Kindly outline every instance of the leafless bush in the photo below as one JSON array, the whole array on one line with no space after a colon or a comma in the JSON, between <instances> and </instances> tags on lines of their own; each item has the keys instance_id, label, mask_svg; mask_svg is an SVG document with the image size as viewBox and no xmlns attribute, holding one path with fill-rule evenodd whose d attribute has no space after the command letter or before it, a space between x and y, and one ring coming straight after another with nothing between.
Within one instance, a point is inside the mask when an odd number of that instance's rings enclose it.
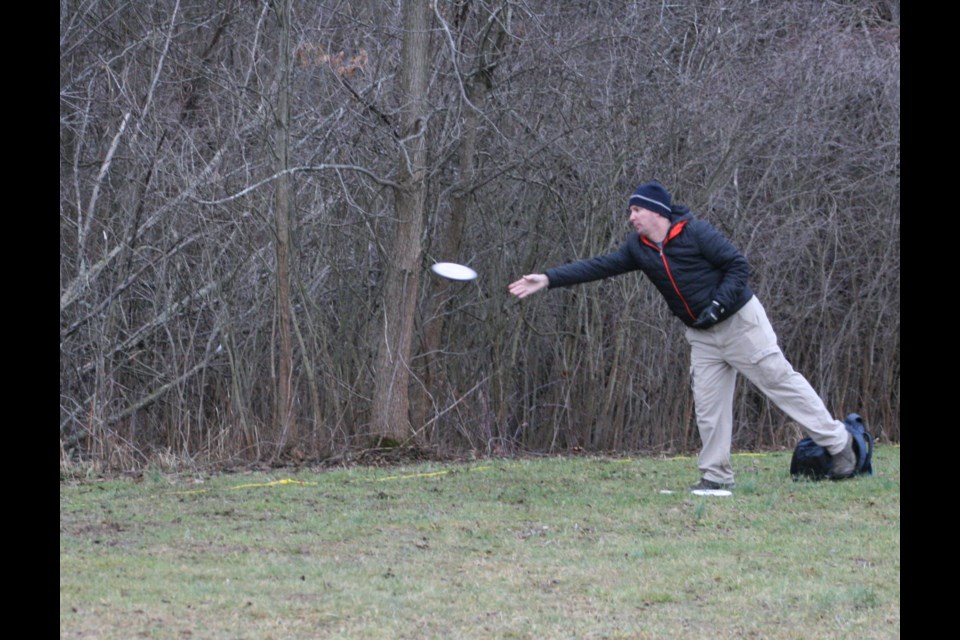
<instances>
[{"instance_id":1,"label":"leafless bush","mask_svg":"<svg viewBox=\"0 0 960 640\"><path fill-rule=\"evenodd\" d=\"M899 440L899 3L547 3L465 0L438 2L428 15L428 73L414 120L402 87L403 3L203 2L167 0L148 6L61 2L60 220L61 348L61 457L79 456L106 466L131 467L162 454L197 461L325 457L383 440L493 453L562 448L688 450L697 446L681 328L643 278L630 275L518 303L506 297L505 284L523 273L613 249L625 235L624 199L639 181L656 178L732 238L753 263L753 283L777 326L785 352L839 414L856 409L886 438ZM788 445L781 415L745 384L738 394L739 444L744 447ZM409 409L381 411L384 345L395 344L406 331L411 348L397 356ZM435 259L469 262L482 276L467 285L440 283L424 270ZM395 337L385 330L398 317L400 282L413 283L412 321ZM415 140L423 142L420 205L402 168Z\"/></svg>"}]
</instances>

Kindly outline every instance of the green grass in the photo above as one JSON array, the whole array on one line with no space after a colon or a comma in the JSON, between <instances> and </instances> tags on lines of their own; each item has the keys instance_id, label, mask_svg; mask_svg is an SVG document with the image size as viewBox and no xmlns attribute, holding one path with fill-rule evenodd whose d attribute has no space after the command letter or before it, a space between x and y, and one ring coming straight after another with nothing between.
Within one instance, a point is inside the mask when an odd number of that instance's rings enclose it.
<instances>
[{"instance_id":1,"label":"green grass","mask_svg":"<svg viewBox=\"0 0 960 640\"><path fill-rule=\"evenodd\" d=\"M876 476L837 483L791 482L788 453L736 457L738 488L733 498L696 498L683 489L697 477L694 460L566 458L479 461L470 465L427 464L400 468L194 477L147 474L143 481L60 482L60 637L65 638L785 638L894 638L900 635L900 447L879 447L875 454ZM290 478L294 483L244 487Z\"/></svg>"}]
</instances>

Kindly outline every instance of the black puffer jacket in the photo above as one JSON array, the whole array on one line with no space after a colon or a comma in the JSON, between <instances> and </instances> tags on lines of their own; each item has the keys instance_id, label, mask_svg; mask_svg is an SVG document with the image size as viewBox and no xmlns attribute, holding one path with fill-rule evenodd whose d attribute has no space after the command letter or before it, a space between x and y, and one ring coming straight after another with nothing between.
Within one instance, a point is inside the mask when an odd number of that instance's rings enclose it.
<instances>
[{"instance_id":1,"label":"black puffer jacket","mask_svg":"<svg viewBox=\"0 0 960 640\"><path fill-rule=\"evenodd\" d=\"M747 260L733 245L708 222L694 217L686 207L675 206L672 225L663 244L662 253L655 244L633 231L618 251L546 270L550 288L563 287L614 276L639 269L649 278L665 298L671 311L690 327L702 311L716 299L724 308L721 321L734 314L750 300L753 294L747 282L750 270Z\"/></svg>"}]
</instances>

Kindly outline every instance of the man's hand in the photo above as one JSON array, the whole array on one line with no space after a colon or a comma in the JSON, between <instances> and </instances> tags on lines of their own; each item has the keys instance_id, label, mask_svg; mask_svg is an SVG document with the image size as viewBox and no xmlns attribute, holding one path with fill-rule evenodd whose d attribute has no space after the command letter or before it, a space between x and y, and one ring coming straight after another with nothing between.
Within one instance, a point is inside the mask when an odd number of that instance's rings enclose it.
<instances>
[{"instance_id":1,"label":"man's hand","mask_svg":"<svg viewBox=\"0 0 960 640\"><path fill-rule=\"evenodd\" d=\"M710 305L702 311L697 319L692 326L698 329L706 329L713 326L719 321L724 309L717 301L712 301Z\"/></svg>"},{"instance_id":2,"label":"man's hand","mask_svg":"<svg viewBox=\"0 0 960 640\"><path fill-rule=\"evenodd\" d=\"M511 294L522 299L532 294L549 285L549 278L544 274L529 274L514 282L509 285L508 289Z\"/></svg>"}]
</instances>

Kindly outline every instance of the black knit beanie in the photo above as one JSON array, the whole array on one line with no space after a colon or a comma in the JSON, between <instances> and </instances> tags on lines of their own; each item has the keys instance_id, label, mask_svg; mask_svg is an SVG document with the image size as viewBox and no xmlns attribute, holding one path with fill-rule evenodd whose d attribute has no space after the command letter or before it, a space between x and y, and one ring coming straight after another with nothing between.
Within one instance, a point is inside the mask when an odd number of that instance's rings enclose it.
<instances>
[{"instance_id":1,"label":"black knit beanie","mask_svg":"<svg viewBox=\"0 0 960 640\"><path fill-rule=\"evenodd\" d=\"M652 181L639 186L630 198L627 206L638 206L652 211L668 219L671 219L671 206L672 200L670 194L663 185L656 181Z\"/></svg>"}]
</instances>

